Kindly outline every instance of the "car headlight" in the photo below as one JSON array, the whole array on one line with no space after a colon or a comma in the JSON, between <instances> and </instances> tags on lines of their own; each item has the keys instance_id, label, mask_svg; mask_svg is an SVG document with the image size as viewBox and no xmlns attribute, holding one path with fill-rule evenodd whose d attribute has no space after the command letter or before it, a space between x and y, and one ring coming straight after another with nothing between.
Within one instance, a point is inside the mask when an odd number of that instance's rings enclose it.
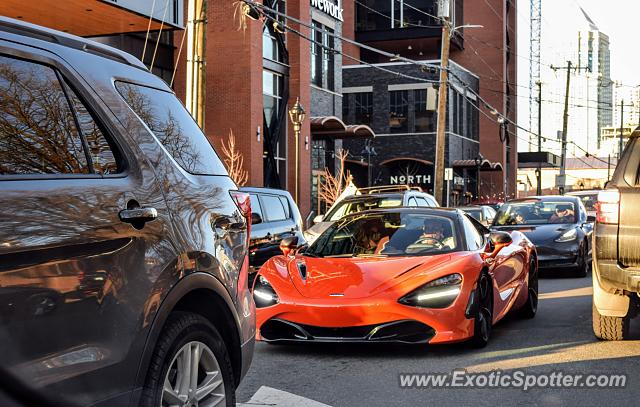
<instances>
[{"instance_id":1,"label":"car headlight","mask_svg":"<svg viewBox=\"0 0 640 407\"><path fill-rule=\"evenodd\" d=\"M437 279L422 286L401 298L400 297L399 303L406 305L427 308L445 308L451 305L455 300L461 291L462 277L460 274L452 274Z\"/></svg>"},{"instance_id":2,"label":"car headlight","mask_svg":"<svg viewBox=\"0 0 640 407\"><path fill-rule=\"evenodd\" d=\"M555 238L555 242L567 242L575 240L577 237L577 232L575 228L573 228L564 232L561 236L556 239Z\"/></svg>"},{"instance_id":3,"label":"car headlight","mask_svg":"<svg viewBox=\"0 0 640 407\"><path fill-rule=\"evenodd\" d=\"M277 295L275 291L268 281L261 274L256 279L253 291L253 297L257 308L262 308L271 306L277 304L279 300Z\"/></svg>"}]
</instances>

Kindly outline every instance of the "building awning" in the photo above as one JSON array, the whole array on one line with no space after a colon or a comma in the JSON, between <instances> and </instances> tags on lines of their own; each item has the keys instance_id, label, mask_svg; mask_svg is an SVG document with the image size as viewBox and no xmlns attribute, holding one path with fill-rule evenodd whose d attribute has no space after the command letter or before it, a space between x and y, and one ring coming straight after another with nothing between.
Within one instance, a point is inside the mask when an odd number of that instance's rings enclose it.
<instances>
[{"instance_id":1,"label":"building awning","mask_svg":"<svg viewBox=\"0 0 640 407\"><path fill-rule=\"evenodd\" d=\"M181 0L175 6L171 3L157 1L151 0L40 0L35 1L13 0L1 0L0 5L0 15L28 22L57 30L84 37L108 35L131 32L146 32L149 27L151 31L158 31L162 25L164 31L183 27L183 1ZM150 26L149 17L153 14Z\"/></svg>"},{"instance_id":2,"label":"building awning","mask_svg":"<svg viewBox=\"0 0 640 407\"><path fill-rule=\"evenodd\" d=\"M498 162L492 162L484 158L480 163L480 171L502 171L503 169L502 163ZM468 159L466 160L454 160L451 167L464 168L476 168L477 166L475 159Z\"/></svg>"},{"instance_id":3,"label":"building awning","mask_svg":"<svg viewBox=\"0 0 640 407\"><path fill-rule=\"evenodd\" d=\"M369 126L361 124L359 125L346 125L340 118L333 116L322 116L318 117L312 117L310 120L312 137L316 139L327 138L334 138L338 139L351 138L371 138L375 137L375 133Z\"/></svg>"}]
</instances>

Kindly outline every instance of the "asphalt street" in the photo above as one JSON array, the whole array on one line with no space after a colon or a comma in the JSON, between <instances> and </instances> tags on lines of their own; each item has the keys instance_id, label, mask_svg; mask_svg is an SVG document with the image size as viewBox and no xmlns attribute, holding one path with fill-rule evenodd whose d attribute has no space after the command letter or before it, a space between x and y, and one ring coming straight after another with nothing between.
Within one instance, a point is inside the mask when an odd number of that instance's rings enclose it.
<instances>
[{"instance_id":1,"label":"asphalt street","mask_svg":"<svg viewBox=\"0 0 640 407\"><path fill-rule=\"evenodd\" d=\"M332 406L468 406L473 405L570 406L635 405L640 397L640 322L631 325L632 340L623 342L601 342L593 336L591 328L591 275L585 278L543 277L540 281L541 297L537 316L532 320L524 320L512 317L502 321L494 327L491 341L486 348L477 351L464 344L428 346L382 345L270 345L258 342L251 369L238 390L238 402L247 402L263 385ZM513 373L519 369L528 374L560 372L564 374L627 374L626 388L535 388L525 391L519 388L401 388L399 375L405 373L449 373L456 369L466 369L470 372L490 372L498 369L503 373ZM290 405L303 405L300 401Z\"/></svg>"}]
</instances>

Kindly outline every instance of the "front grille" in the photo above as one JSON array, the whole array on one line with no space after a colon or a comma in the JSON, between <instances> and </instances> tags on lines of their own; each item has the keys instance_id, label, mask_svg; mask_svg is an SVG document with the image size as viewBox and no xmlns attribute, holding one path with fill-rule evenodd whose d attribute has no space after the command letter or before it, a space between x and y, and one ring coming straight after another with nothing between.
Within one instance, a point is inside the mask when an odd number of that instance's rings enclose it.
<instances>
[{"instance_id":1,"label":"front grille","mask_svg":"<svg viewBox=\"0 0 640 407\"><path fill-rule=\"evenodd\" d=\"M418 321L408 320L395 321L382 324L348 327L322 327L295 323L279 319L272 319L263 324L260 330L263 341L305 341L328 342L392 342L415 343L427 343L435 334L435 330L429 326Z\"/></svg>"}]
</instances>

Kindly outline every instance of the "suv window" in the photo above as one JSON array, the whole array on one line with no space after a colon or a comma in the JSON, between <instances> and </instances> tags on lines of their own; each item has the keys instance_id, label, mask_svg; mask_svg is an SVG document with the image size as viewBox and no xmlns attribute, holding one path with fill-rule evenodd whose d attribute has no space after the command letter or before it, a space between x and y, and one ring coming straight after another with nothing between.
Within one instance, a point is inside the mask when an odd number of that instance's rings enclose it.
<instances>
[{"instance_id":1,"label":"suv window","mask_svg":"<svg viewBox=\"0 0 640 407\"><path fill-rule=\"evenodd\" d=\"M418 206L415 198L413 197L411 197L408 199L407 206L412 207Z\"/></svg>"},{"instance_id":2,"label":"suv window","mask_svg":"<svg viewBox=\"0 0 640 407\"><path fill-rule=\"evenodd\" d=\"M57 74L52 68L39 64L12 58L0 56L0 175L42 174L86 174L91 172L73 112Z\"/></svg>"},{"instance_id":3,"label":"suv window","mask_svg":"<svg viewBox=\"0 0 640 407\"><path fill-rule=\"evenodd\" d=\"M72 89L64 82L65 90L72 105L77 121L79 127L88 149L95 172L103 175L114 174L119 172L118 164L113 152L110 145L91 114Z\"/></svg>"},{"instance_id":4,"label":"suv window","mask_svg":"<svg viewBox=\"0 0 640 407\"><path fill-rule=\"evenodd\" d=\"M286 197L280 196L279 197L285 211L286 218L290 218L291 217L289 203Z\"/></svg>"},{"instance_id":5,"label":"suv window","mask_svg":"<svg viewBox=\"0 0 640 407\"><path fill-rule=\"evenodd\" d=\"M198 126L173 93L157 89L124 82L115 82L116 89L139 118L144 122L179 165L188 172L201 175L217 175L228 174L215 151Z\"/></svg>"},{"instance_id":6,"label":"suv window","mask_svg":"<svg viewBox=\"0 0 640 407\"><path fill-rule=\"evenodd\" d=\"M263 213L261 208L259 199L257 195L255 194L250 194L250 199L251 209L252 213L259 215L263 222L264 221L265 221Z\"/></svg>"},{"instance_id":7,"label":"suv window","mask_svg":"<svg viewBox=\"0 0 640 407\"><path fill-rule=\"evenodd\" d=\"M418 206L423 207L428 207L430 206L426 199L422 197L417 197L415 198Z\"/></svg>"},{"instance_id":8,"label":"suv window","mask_svg":"<svg viewBox=\"0 0 640 407\"><path fill-rule=\"evenodd\" d=\"M262 205L263 203L263 208L269 221L279 221L287 219L287 217L282 203L278 197L273 195L261 195Z\"/></svg>"}]
</instances>

